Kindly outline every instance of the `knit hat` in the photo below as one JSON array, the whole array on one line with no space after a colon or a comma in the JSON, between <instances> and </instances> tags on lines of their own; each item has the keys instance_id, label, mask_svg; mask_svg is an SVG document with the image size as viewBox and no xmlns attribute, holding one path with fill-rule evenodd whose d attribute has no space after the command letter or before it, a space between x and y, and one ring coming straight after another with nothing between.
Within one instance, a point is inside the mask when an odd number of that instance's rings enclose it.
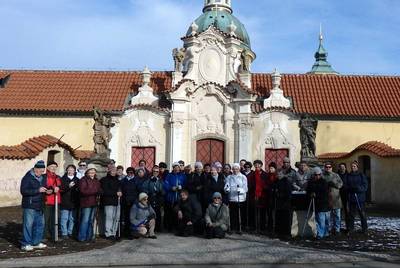
<instances>
[{"instance_id":1,"label":"knit hat","mask_svg":"<svg viewBox=\"0 0 400 268\"><path fill-rule=\"evenodd\" d=\"M95 169L93 170L97 171L97 169L95 165L93 164L89 164L87 170L88 171L92 169Z\"/></svg>"},{"instance_id":2,"label":"knit hat","mask_svg":"<svg viewBox=\"0 0 400 268\"><path fill-rule=\"evenodd\" d=\"M221 193L217 192L216 191L213 195L213 199L216 198L222 198L222 197Z\"/></svg>"},{"instance_id":3,"label":"knit hat","mask_svg":"<svg viewBox=\"0 0 400 268\"><path fill-rule=\"evenodd\" d=\"M286 162L290 163L290 158L286 157L283 159L284 164Z\"/></svg>"},{"instance_id":4,"label":"knit hat","mask_svg":"<svg viewBox=\"0 0 400 268\"><path fill-rule=\"evenodd\" d=\"M222 168L222 164L220 162L216 162L215 161L214 166L218 168Z\"/></svg>"},{"instance_id":5,"label":"knit hat","mask_svg":"<svg viewBox=\"0 0 400 268\"><path fill-rule=\"evenodd\" d=\"M141 201L145 198L148 198L148 195L145 193L143 192L139 194L138 200Z\"/></svg>"},{"instance_id":6,"label":"knit hat","mask_svg":"<svg viewBox=\"0 0 400 268\"><path fill-rule=\"evenodd\" d=\"M43 160L39 160L34 166L34 168L39 168L37 169L41 168L45 168L45 164Z\"/></svg>"},{"instance_id":7,"label":"knit hat","mask_svg":"<svg viewBox=\"0 0 400 268\"><path fill-rule=\"evenodd\" d=\"M202 162L196 162L194 166L196 167L194 168L203 168L203 166Z\"/></svg>"},{"instance_id":8,"label":"knit hat","mask_svg":"<svg viewBox=\"0 0 400 268\"><path fill-rule=\"evenodd\" d=\"M56 165L58 168L58 164L54 161L49 161L47 164L47 166Z\"/></svg>"},{"instance_id":9,"label":"knit hat","mask_svg":"<svg viewBox=\"0 0 400 268\"><path fill-rule=\"evenodd\" d=\"M174 162L172 165L172 167L179 166L180 166L179 162Z\"/></svg>"},{"instance_id":10,"label":"knit hat","mask_svg":"<svg viewBox=\"0 0 400 268\"><path fill-rule=\"evenodd\" d=\"M260 164L262 166L263 166L263 162L260 160L255 160L253 163L253 165Z\"/></svg>"},{"instance_id":11,"label":"knit hat","mask_svg":"<svg viewBox=\"0 0 400 268\"><path fill-rule=\"evenodd\" d=\"M315 175L319 174L318 175L322 174L322 171L320 167L315 167L313 170L313 174Z\"/></svg>"}]
</instances>

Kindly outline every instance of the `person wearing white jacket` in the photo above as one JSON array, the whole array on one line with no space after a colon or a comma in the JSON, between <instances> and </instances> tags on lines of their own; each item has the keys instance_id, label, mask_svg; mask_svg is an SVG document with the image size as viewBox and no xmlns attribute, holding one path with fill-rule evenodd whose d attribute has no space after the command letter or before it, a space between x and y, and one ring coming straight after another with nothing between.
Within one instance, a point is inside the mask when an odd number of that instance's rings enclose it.
<instances>
[{"instance_id":1,"label":"person wearing white jacket","mask_svg":"<svg viewBox=\"0 0 400 268\"><path fill-rule=\"evenodd\" d=\"M246 195L248 191L247 178L240 171L240 164L233 164L232 166L233 174L229 175L226 179L224 190L228 194L229 198L229 205L230 215L231 227L233 231L240 231L239 224L239 208L240 212L242 227L245 220L246 213L245 209L246 209L245 203L246 199Z\"/></svg>"}]
</instances>

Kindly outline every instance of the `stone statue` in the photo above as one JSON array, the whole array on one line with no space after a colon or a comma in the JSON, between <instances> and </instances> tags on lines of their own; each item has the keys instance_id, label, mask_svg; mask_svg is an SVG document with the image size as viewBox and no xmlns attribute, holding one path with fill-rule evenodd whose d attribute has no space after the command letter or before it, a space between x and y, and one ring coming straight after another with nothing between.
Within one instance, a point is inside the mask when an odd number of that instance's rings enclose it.
<instances>
[{"instance_id":1,"label":"stone statue","mask_svg":"<svg viewBox=\"0 0 400 268\"><path fill-rule=\"evenodd\" d=\"M112 135L110 129L115 125L112 121L112 119L110 116L106 116L101 109L95 107L93 111L94 113L94 120L95 122L93 127L94 133L94 138L93 136L94 144L94 148L96 155L109 158L111 150L109 148L109 142L111 141Z\"/></svg>"},{"instance_id":2,"label":"stone statue","mask_svg":"<svg viewBox=\"0 0 400 268\"><path fill-rule=\"evenodd\" d=\"M186 52L185 48L179 48L181 49L176 48L174 49L173 50L174 68L175 72L182 72L183 60L184 62Z\"/></svg>"},{"instance_id":3,"label":"stone statue","mask_svg":"<svg viewBox=\"0 0 400 268\"><path fill-rule=\"evenodd\" d=\"M240 57L241 65L241 72L248 72L250 71L250 67L252 62L252 59L247 50L243 50Z\"/></svg>"},{"instance_id":4,"label":"stone statue","mask_svg":"<svg viewBox=\"0 0 400 268\"><path fill-rule=\"evenodd\" d=\"M301 159L305 161L315 161L316 159L316 141L315 143L316 137L316 132L318 124L317 120L313 118L305 116L303 116L300 121L299 124L300 131L301 151Z\"/></svg>"}]
</instances>

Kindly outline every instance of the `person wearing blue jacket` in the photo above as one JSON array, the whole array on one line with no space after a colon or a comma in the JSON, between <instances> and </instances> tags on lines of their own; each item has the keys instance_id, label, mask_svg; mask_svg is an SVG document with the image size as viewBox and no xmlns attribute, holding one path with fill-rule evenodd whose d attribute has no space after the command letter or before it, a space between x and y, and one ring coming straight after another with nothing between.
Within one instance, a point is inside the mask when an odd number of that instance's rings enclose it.
<instances>
[{"instance_id":1,"label":"person wearing blue jacket","mask_svg":"<svg viewBox=\"0 0 400 268\"><path fill-rule=\"evenodd\" d=\"M48 190L45 186L46 184L45 165L44 161L38 161L31 170L26 173L21 182L20 190L22 197L23 221L22 239L21 244L21 249L25 251L31 251L35 249L43 249L47 247L42 241L44 232L44 194L51 194L52 190Z\"/></svg>"},{"instance_id":2,"label":"person wearing blue jacket","mask_svg":"<svg viewBox=\"0 0 400 268\"><path fill-rule=\"evenodd\" d=\"M176 219L175 215L174 208L179 199L179 194L185 184L185 180L186 178L185 174L181 172L180 168L180 164L176 162L177 163L173 163L173 171L167 175L163 183L165 194L165 226L170 233L176 225Z\"/></svg>"},{"instance_id":3,"label":"person wearing blue jacket","mask_svg":"<svg viewBox=\"0 0 400 268\"><path fill-rule=\"evenodd\" d=\"M356 213L358 213L360 217L362 230L363 233L367 233L367 229L368 229L366 212L365 211L366 193L368 189L368 181L365 175L359 171L359 165L357 161L354 161L351 165L351 172L346 175L344 180L344 184L345 190L348 195L349 213L348 228L348 232L350 233L354 232L354 222Z\"/></svg>"}]
</instances>

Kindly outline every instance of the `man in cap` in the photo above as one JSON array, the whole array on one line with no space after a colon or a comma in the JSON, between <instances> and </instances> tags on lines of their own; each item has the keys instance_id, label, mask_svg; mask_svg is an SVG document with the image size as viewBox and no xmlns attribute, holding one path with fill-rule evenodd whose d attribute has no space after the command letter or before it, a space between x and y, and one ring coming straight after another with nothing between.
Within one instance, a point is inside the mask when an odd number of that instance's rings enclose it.
<instances>
[{"instance_id":1,"label":"man in cap","mask_svg":"<svg viewBox=\"0 0 400 268\"><path fill-rule=\"evenodd\" d=\"M307 189L307 193L315 202L315 214L317 225L317 239L322 239L329 236L329 226L330 216L328 199L329 187L328 183L322 178L322 170L318 167L314 167L312 179L308 183Z\"/></svg>"},{"instance_id":2,"label":"man in cap","mask_svg":"<svg viewBox=\"0 0 400 268\"><path fill-rule=\"evenodd\" d=\"M292 184L291 185L296 181L296 172L291 166L290 158L286 157L283 159L283 164L282 168L278 174L278 177L287 177L288 181Z\"/></svg>"},{"instance_id":3,"label":"man in cap","mask_svg":"<svg viewBox=\"0 0 400 268\"><path fill-rule=\"evenodd\" d=\"M44 199L44 194L49 190L45 187L46 181L44 174L45 170L45 164L42 160L37 162L31 170L26 173L21 182L20 191L22 195L23 223L21 249L25 251L31 251L35 249L42 249L48 247L42 243L44 228L44 213L43 209Z\"/></svg>"}]
</instances>

